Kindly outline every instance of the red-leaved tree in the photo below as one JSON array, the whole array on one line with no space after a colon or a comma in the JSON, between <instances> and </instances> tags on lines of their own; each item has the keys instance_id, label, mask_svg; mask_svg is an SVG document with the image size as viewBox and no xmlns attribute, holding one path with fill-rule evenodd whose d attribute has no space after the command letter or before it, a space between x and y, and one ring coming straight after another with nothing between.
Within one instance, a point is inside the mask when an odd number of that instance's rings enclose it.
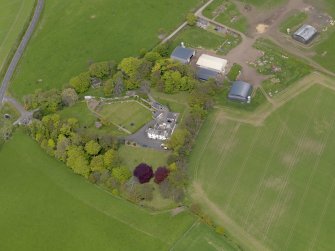
<instances>
[{"instance_id":1,"label":"red-leaved tree","mask_svg":"<svg viewBox=\"0 0 335 251\"><path fill-rule=\"evenodd\" d=\"M138 179L141 184L149 182L150 180L153 176L153 172L152 167L144 163L140 163L134 170L133 175L138 178Z\"/></svg>"},{"instance_id":2,"label":"red-leaved tree","mask_svg":"<svg viewBox=\"0 0 335 251\"><path fill-rule=\"evenodd\" d=\"M155 176L154 181L154 182L158 184L165 180L168 176L169 174L169 170L165 167L158 167L154 175Z\"/></svg>"}]
</instances>

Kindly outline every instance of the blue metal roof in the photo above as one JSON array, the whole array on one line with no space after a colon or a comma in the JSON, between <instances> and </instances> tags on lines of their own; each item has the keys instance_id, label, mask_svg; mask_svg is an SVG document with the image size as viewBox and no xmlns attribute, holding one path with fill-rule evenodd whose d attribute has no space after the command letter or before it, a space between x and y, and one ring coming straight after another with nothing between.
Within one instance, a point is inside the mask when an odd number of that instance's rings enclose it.
<instances>
[{"instance_id":1,"label":"blue metal roof","mask_svg":"<svg viewBox=\"0 0 335 251\"><path fill-rule=\"evenodd\" d=\"M317 32L317 31L313 26L304 24L304 25L299 28L294 34L294 36L298 36L305 40L307 43Z\"/></svg>"},{"instance_id":2,"label":"blue metal roof","mask_svg":"<svg viewBox=\"0 0 335 251\"><path fill-rule=\"evenodd\" d=\"M243 81L235 81L232 86L230 91L228 95L228 98L238 100L247 100L248 96L250 96L252 91L252 87L250 84Z\"/></svg>"},{"instance_id":3,"label":"blue metal roof","mask_svg":"<svg viewBox=\"0 0 335 251\"><path fill-rule=\"evenodd\" d=\"M195 51L192 49L186 48L179 46L175 48L171 55L171 58L178 60L182 62L186 62L194 55Z\"/></svg>"},{"instance_id":4,"label":"blue metal roof","mask_svg":"<svg viewBox=\"0 0 335 251\"><path fill-rule=\"evenodd\" d=\"M215 77L219 74L217 72L206 68L198 67L197 70L197 75L198 79L203 80L208 80L210 78L217 78Z\"/></svg>"}]
</instances>

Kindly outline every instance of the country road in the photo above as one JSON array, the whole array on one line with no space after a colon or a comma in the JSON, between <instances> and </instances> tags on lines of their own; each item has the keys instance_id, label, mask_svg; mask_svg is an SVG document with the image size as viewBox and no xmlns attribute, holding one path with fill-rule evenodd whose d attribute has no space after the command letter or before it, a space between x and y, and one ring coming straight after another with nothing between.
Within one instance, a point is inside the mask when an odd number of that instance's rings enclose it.
<instances>
[{"instance_id":1,"label":"country road","mask_svg":"<svg viewBox=\"0 0 335 251\"><path fill-rule=\"evenodd\" d=\"M20 60L29 41L37 25L44 6L44 0L38 0L38 2L35 9L34 14L30 23L13 57L2 82L0 89L0 108L4 102L4 98L11 79L14 73L19 61Z\"/></svg>"}]
</instances>

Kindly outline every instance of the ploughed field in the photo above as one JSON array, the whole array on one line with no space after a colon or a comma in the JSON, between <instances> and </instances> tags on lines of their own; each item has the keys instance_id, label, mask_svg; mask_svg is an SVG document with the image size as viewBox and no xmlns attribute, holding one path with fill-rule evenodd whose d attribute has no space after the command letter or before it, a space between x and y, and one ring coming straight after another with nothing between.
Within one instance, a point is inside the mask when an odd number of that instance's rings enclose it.
<instances>
[{"instance_id":1,"label":"ploughed field","mask_svg":"<svg viewBox=\"0 0 335 251\"><path fill-rule=\"evenodd\" d=\"M193 190L193 195L214 218L223 225L239 240L241 244L255 250L269 249L274 250L333 250L335 243L333 236L333 231L335 224L333 213L335 209L335 171L334 167L335 159L334 151L335 143L335 112L333 107L335 95L334 91L320 85L315 85L290 101L270 115L263 125L258 127L227 119L222 111L218 110L212 113L204 125L197 140L196 146L191 155L190 167L194 177Z\"/></svg>"}]
</instances>

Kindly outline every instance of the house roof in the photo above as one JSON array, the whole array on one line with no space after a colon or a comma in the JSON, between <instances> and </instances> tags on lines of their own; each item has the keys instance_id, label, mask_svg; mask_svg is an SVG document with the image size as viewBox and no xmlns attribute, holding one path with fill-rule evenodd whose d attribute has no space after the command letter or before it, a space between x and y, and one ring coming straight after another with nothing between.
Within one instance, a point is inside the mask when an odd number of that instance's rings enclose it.
<instances>
[{"instance_id":1,"label":"house roof","mask_svg":"<svg viewBox=\"0 0 335 251\"><path fill-rule=\"evenodd\" d=\"M207 80L211 78L215 78L218 74L218 72L213 70L201 67L198 67L197 70L197 78L201 80Z\"/></svg>"},{"instance_id":2,"label":"house roof","mask_svg":"<svg viewBox=\"0 0 335 251\"><path fill-rule=\"evenodd\" d=\"M202 54L199 58L197 62L197 65L200 67L210 69L219 72L224 72L225 68L227 64L227 60L225 59L220 58L212 56L206 54Z\"/></svg>"},{"instance_id":3,"label":"house roof","mask_svg":"<svg viewBox=\"0 0 335 251\"><path fill-rule=\"evenodd\" d=\"M306 41L309 41L317 32L317 31L314 27L310 25L305 24L299 28L294 34L294 36L298 36L302 38Z\"/></svg>"},{"instance_id":4,"label":"house roof","mask_svg":"<svg viewBox=\"0 0 335 251\"><path fill-rule=\"evenodd\" d=\"M249 95L250 96L252 89L252 88L251 84L247 83L243 81L235 81L232 86L228 95L229 98L240 98L247 99Z\"/></svg>"},{"instance_id":5,"label":"house roof","mask_svg":"<svg viewBox=\"0 0 335 251\"><path fill-rule=\"evenodd\" d=\"M175 48L171 55L171 58L184 62L188 60L194 55L195 51L195 50L188 48L186 48L179 46Z\"/></svg>"}]
</instances>

